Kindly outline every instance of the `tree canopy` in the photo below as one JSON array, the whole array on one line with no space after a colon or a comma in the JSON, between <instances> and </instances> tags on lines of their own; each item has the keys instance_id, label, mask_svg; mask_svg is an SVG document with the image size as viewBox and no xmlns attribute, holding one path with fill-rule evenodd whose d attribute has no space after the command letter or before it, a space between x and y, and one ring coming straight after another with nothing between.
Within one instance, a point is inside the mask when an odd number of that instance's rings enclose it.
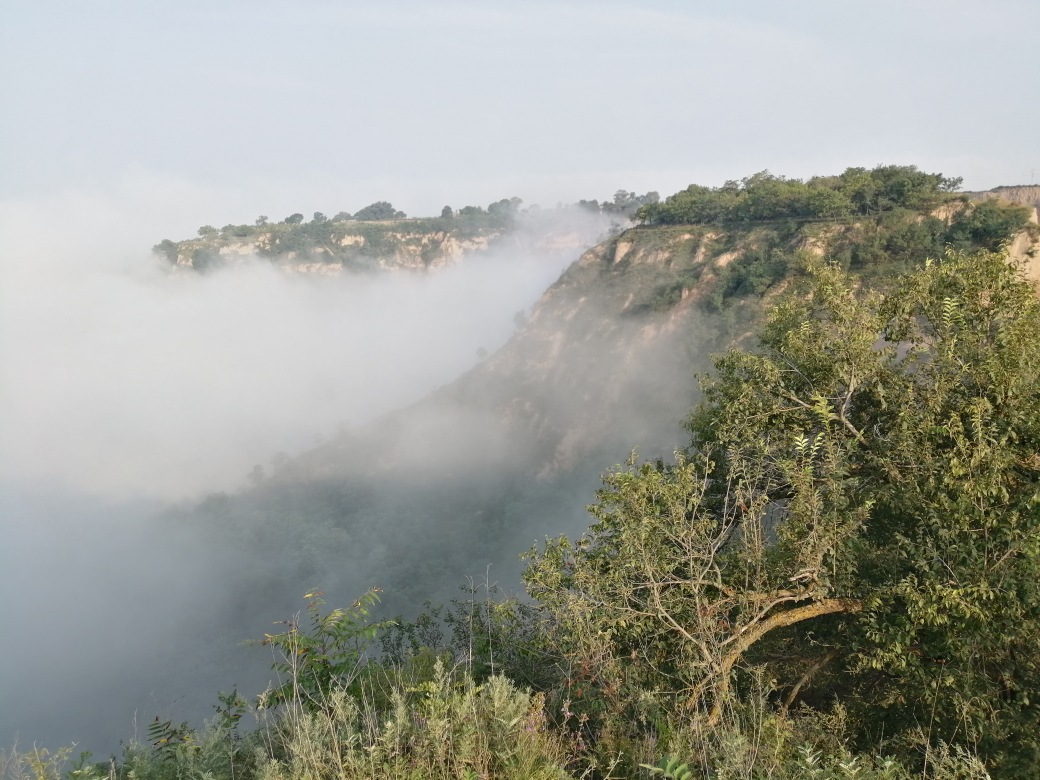
<instances>
[{"instance_id":1,"label":"tree canopy","mask_svg":"<svg viewBox=\"0 0 1040 780\"><path fill-rule=\"evenodd\" d=\"M935 745L962 744L980 752L1002 777L1040 777L1040 344L1040 305L1033 286L999 253L951 254L907 276L886 294L857 291L852 280L834 265L813 268L810 290L795 293L772 311L757 351L734 351L715 357L715 377L705 380L705 400L688 421L692 444L672 464L632 462L606 475L589 533L574 543L562 537L533 552L526 576L529 590L565 624L572 651L590 670L610 708L644 707L648 690L671 700L684 722L710 726L740 698L756 665L776 680L776 704L785 710L800 703L824 710L839 704L852 717L862 747L887 740L926 764Z\"/></svg>"},{"instance_id":2,"label":"tree canopy","mask_svg":"<svg viewBox=\"0 0 1040 780\"><path fill-rule=\"evenodd\" d=\"M937 207L960 187L961 179L919 171L915 166L888 165L868 170L864 168L849 168L839 176L813 177L806 182L774 175L765 170L738 181L728 181L721 187L711 188L694 184L660 202L648 202L635 212L636 218L648 223L661 224L740 222L796 218L834 218L876 215L899 208L921 211Z\"/></svg>"},{"instance_id":3,"label":"tree canopy","mask_svg":"<svg viewBox=\"0 0 1040 780\"><path fill-rule=\"evenodd\" d=\"M403 212L395 210L392 204L386 201L378 201L363 208L354 214L353 219L360 221L381 221L406 218L407 215Z\"/></svg>"}]
</instances>

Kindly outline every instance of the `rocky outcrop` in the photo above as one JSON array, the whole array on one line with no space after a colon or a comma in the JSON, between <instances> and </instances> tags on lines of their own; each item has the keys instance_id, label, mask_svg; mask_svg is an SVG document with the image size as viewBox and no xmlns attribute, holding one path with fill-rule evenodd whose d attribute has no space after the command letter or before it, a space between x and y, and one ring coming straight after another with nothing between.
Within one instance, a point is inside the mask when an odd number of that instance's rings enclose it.
<instances>
[{"instance_id":1,"label":"rocky outcrop","mask_svg":"<svg viewBox=\"0 0 1040 780\"><path fill-rule=\"evenodd\" d=\"M1000 186L988 191L972 192L965 193L971 200L984 200L998 198L1012 204L1027 206L1036 209L1040 208L1040 185L1017 185L1015 186Z\"/></svg>"}]
</instances>

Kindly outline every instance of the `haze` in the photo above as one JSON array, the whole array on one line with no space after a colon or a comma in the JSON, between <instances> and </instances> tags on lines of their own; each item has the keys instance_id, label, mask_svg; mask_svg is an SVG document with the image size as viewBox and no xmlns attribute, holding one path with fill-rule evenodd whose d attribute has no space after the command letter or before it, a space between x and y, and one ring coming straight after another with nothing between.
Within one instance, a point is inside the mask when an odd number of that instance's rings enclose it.
<instances>
[{"instance_id":1,"label":"haze","mask_svg":"<svg viewBox=\"0 0 1040 780\"><path fill-rule=\"evenodd\" d=\"M147 204L67 198L34 207L0 209L5 248L0 305L0 346L3 356L0 390L0 477L9 482L54 483L91 493L179 498L238 487L255 464L266 464L278 451L293 454L337 431L415 401L476 363L479 350L494 351L514 331L514 314L527 309L573 257L575 252L532 254L509 248L476 256L458 266L427 275L400 272L340 278L289 276L265 261L253 260L212 274L172 273L148 252L149 232L162 228L149 214L175 208L170 198L157 195ZM579 247L595 242L607 223L575 213L571 224ZM57 232L44 212L65 214Z\"/></svg>"}]
</instances>

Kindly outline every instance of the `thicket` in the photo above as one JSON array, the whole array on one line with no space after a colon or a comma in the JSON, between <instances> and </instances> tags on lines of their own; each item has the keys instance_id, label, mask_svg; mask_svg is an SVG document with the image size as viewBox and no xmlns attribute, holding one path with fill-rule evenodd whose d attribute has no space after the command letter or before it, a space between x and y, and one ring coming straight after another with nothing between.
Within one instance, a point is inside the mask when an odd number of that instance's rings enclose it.
<instances>
[{"instance_id":1,"label":"thicket","mask_svg":"<svg viewBox=\"0 0 1040 780\"><path fill-rule=\"evenodd\" d=\"M650 224L699 224L816 218L831 219L859 216L874 216L894 210L928 211L955 197L962 180L919 171L915 166L879 166L873 169L850 168L838 176L814 177L805 182L774 175L765 170L738 181L728 181L721 187L711 188L694 184L659 203L649 203L639 208L636 218Z\"/></svg>"},{"instance_id":2,"label":"thicket","mask_svg":"<svg viewBox=\"0 0 1040 780\"><path fill-rule=\"evenodd\" d=\"M374 592L347 610L328 610L313 593L307 614L261 640L277 651L276 684L252 706L255 728L241 729L247 706L235 693L221 697L214 721L203 731L156 721L147 738L107 765L75 764L69 778L487 778L639 777L714 778L1040 778L1040 309L1035 287L999 253L950 251L882 291L867 291L836 264L817 264L769 315L757 349L716 355L702 404L687 419L691 442L669 463L632 460L605 475L587 534L575 541L560 537L530 551L525 580L532 602L468 598L445 609L430 607L414 621L368 622ZM64 757L31 752L3 756L10 777L54 777Z\"/></svg>"}]
</instances>

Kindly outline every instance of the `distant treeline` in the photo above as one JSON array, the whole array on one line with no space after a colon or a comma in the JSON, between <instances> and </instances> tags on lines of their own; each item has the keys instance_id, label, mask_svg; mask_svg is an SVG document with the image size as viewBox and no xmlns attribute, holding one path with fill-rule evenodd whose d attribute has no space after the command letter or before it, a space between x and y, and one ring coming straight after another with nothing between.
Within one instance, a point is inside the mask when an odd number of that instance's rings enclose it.
<instances>
[{"instance_id":1,"label":"distant treeline","mask_svg":"<svg viewBox=\"0 0 1040 780\"><path fill-rule=\"evenodd\" d=\"M606 214L614 214L630 218L642 207L657 205L660 200L659 192L651 191L641 195L621 189L616 192L611 200L605 200L601 203L597 200L580 200L577 205L586 209Z\"/></svg>"},{"instance_id":2,"label":"distant treeline","mask_svg":"<svg viewBox=\"0 0 1040 780\"><path fill-rule=\"evenodd\" d=\"M492 202L486 207L468 205L458 209L445 205L438 216L410 218L388 201L377 201L353 213L341 211L329 218L324 212L315 212L309 221L298 211L275 223L262 214L251 224L228 224L219 229L211 225L200 226L195 237L179 241L164 239L153 247L153 252L173 264L189 260L197 270L205 270L222 264L220 249L247 241L254 242L259 255L273 258L289 256L320 262L344 262L364 265L367 260L392 256L408 243L420 246L424 261L431 261L440 251L439 242L430 238L450 234L459 240L478 238L492 239L511 229L521 212L522 198L512 197ZM580 208L630 220L640 206L657 202L660 196L655 191L641 195L619 189L610 201L582 200L575 204L559 204L557 208ZM361 240L348 240L350 247L342 248L347 235ZM407 219L406 228L395 225ZM524 211L539 210L534 204Z\"/></svg>"},{"instance_id":3,"label":"distant treeline","mask_svg":"<svg viewBox=\"0 0 1040 780\"><path fill-rule=\"evenodd\" d=\"M316 211L307 222L302 213L294 213L278 222L271 222L266 215L259 216L253 224L228 224L219 229L207 224L197 229L198 237L177 242L166 238L153 247L153 252L174 264L186 256L197 270L205 270L221 263L220 248L244 241L254 242L259 255L273 258L292 255L301 259L323 262L345 262L364 265L366 259L390 257L410 243L415 245L425 261L431 261L441 251L439 242L424 241L423 237L450 234L461 240L499 235L511 226L519 213L522 199L515 197L492 202L486 209L479 206L467 206L457 211L446 205L438 217L410 218L404 230L395 224L408 218L405 212L397 210L389 201L377 201L352 214L342 211L331 217ZM342 243L346 236L356 236L358 245L343 247Z\"/></svg>"},{"instance_id":4,"label":"distant treeline","mask_svg":"<svg viewBox=\"0 0 1040 780\"><path fill-rule=\"evenodd\" d=\"M712 188L694 184L660 202L651 202L641 206L636 213L636 218L647 224L697 224L815 218L824 219L875 215L899 209L918 211L934 209L955 196L963 179L922 172L914 166L887 165L870 169L851 167L839 176L818 176L805 181L777 176L765 171Z\"/></svg>"}]
</instances>

